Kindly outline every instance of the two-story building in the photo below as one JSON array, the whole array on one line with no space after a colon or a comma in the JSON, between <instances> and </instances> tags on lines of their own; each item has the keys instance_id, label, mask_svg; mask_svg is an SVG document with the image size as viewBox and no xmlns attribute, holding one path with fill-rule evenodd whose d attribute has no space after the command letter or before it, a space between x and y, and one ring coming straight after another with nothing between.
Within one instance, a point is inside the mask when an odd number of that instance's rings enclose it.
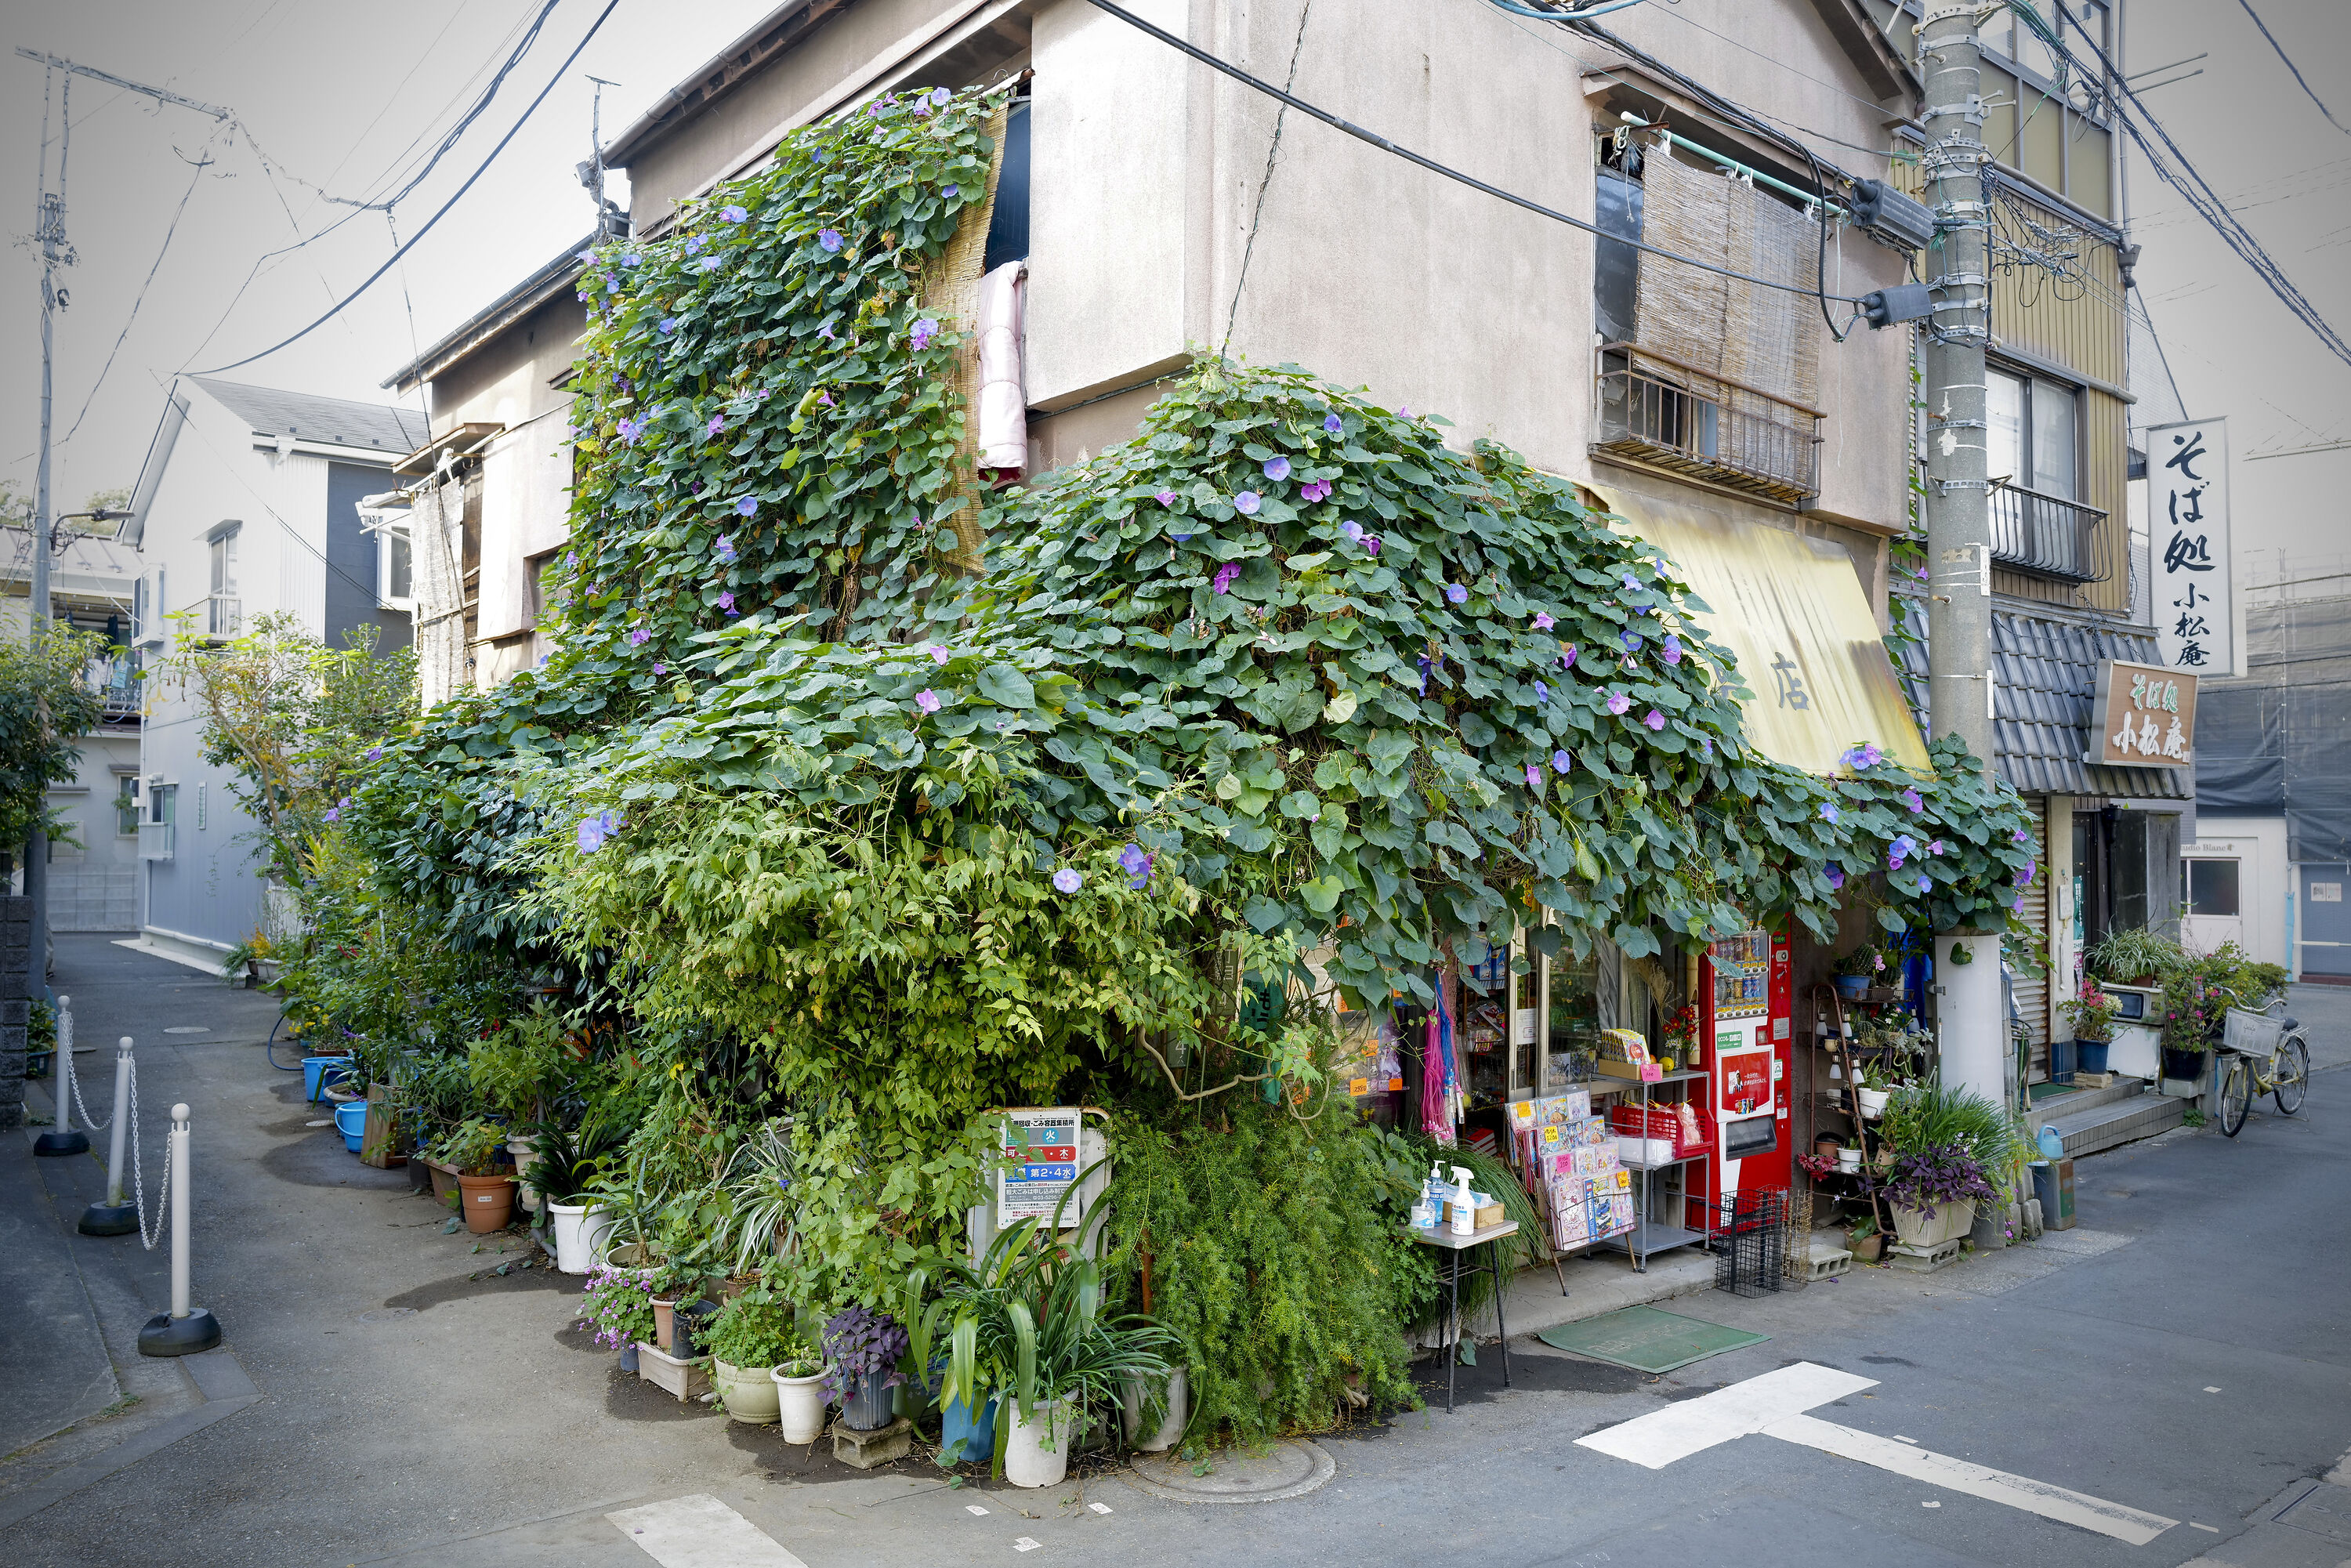
<instances>
[{"instance_id":1,"label":"two-story building","mask_svg":"<svg viewBox=\"0 0 2351 1568\"><path fill-rule=\"evenodd\" d=\"M263 614L288 612L331 647L362 623L374 626L379 651L407 646L413 572L406 539L362 519L361 502L392 488L392 465L423 442L423 421L414 412L191 376L172 387L139 486L148 504L132 614L132 642L150 670L178 647L232 638ZM204 719L189 695L167 682L148 681L140 750L141 883L137 923L142 943L160 954L207 969L265 925L265 890L255 822L225 789L228 771L204 758Z\"/></svg>"}]
</instances>

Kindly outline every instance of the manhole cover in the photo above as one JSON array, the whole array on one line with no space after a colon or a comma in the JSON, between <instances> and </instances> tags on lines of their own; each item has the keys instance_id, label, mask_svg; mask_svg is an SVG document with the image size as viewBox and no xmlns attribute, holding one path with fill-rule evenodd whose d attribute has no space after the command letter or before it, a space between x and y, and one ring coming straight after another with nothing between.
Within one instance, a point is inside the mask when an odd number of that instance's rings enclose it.
<instances>
[{"instance_id":1,"label":"manhole cover","mask_svg":"<svg viewBox=\"0 0 2351 1568\"><path fill-rule=\"evenodd\" d=\"M211 1032L206 1026L172 1026L164 1029L162 1032L169 1035L187 1035Z\"/></svg>"},{"instance_id":2,"label":"manhole cover","mask_svg":"<svg viewBox=\"0 0 2351 1568\"><path fill-rule=\"evenodd\" d=\"M1310 1441L1278 1442L1263 1452L1231 1450L1211 1456L1205 1474L1195 1474L1196 1464L1171 1454L1141 1457L1132 1463L1130 1479L1139 1489L1166 1500L1238 1503L1268 1502L1305 1495L1329 1482L1334 1472L1334 1463L1326 1452Z\"/></svg>"},{"instance_id":3,"label":"manhole cover","mask_svg":"<svg viewBox=\"0 0 2351 1568\"><path fill-rule=\"evenodd\" d=\"M378 1322L394 1320L415 1314L417 1309L401 1307L372 1310L360 1314L357 1320L365 1322Z\"/></svg>"}]
</instances>

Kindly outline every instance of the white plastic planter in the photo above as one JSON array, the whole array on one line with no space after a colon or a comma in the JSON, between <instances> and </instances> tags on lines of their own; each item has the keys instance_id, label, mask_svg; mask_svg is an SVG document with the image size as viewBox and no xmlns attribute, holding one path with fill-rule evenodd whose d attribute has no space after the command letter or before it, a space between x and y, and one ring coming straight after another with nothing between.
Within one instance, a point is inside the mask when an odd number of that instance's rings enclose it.
<instances>
[{"instance_id":1,"label":"white plastic planter","mask_svg":"<svg viewBox=\"0 0 2351 1568\"><path fill-rule=\"evenodd\" d=\"M828 1400L823 1386L826 1375L820 1372L802 1377L787 1377L779 1368L770 1368L769 1376L778 1398L781 1436L786 1442L802 1444L815 1442L825 1431Z\"/></svg>"},{"instance_id":2,"label":"white plastic planter","mask_svg":"<svg viewBox=\"0 0 2351 1568\"><path fill-rule=\"evenodd\" d=\"M711 1362L711 1375L729 1419L748 1424L765 1424L779 1420L780 1391L767 1368L738 1368L714 1356Z\"/></svg>"},{"instance_id":3,"label":"white plastic planter","mask_svg":"<svg viewBox=\"0 0 2351 1568\"><path fill-rule=\"evenodd\" d=\"M559 1270L566 1274L585 1274L595 1262L614 1223L607 1211L594 1205L549 1204Z\"/></svg>"},{"instance_id":4,"label":"white plastic planter","mask_svg":"<svg viewBox=\"0 0 2351 1568\"><path fill-rule=\"evenodd\" d=\"M1882 1117L1889 1101L1891 1091L1863 1088L1858 1091L1862 1114L1865 1119L1875 1121Z\"/></svg>"},{"instance_id":5,"label":"white plastic planter","mask_svg":"<svg viewBox=\"0 0 2351 1568\"><path fill-rule=\"evenodd\" d=\"M1165 1415L1156 1429L1146 1433L1142 1428L1146 1415L1145 1386L1142 1378L1127 1378L1123 1389L1122 1423L1128 1443L1143 1452L1161 1452L1174 1447L1180 1439L1188 1419L1188 1393L1186 1369L1180 1366L1174 1371L1166 1385L1165 1396Z\"/></svg>"},{"instance_id":6,"label":"white plastic planter","mask_svg":"<svg viewBox=\"0 0 2351 1568\"><path fill-rule=\"evenodd\" d=\"M1039 1401L1030 1418L1024 1421L1015 1402L1004 1454L1005 1477L1013 1485L1024 1488L1044 1488L1061 1484L1067 1473L1071 1423L1062 1406L1054 1402ZM1048 1440L1053 1444L1050 1450L1043 1446Z\"/></svg>"}]
</instances>

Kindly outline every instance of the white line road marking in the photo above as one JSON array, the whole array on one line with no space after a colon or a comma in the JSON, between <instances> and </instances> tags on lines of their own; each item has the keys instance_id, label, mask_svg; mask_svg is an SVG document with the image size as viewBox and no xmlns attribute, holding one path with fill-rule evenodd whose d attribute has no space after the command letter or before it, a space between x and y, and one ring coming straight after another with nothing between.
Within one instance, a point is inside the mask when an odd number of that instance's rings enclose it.
<instances>
[{"instance_id":1,"label":"white line road marking","mask_svg":"<svg viewBox=\"0 0 2351 1568\"><path fill-rule=\"evenodd\" d=\"M2021 1509L2140 1546L2179 1522L2073 1491L2030 1478L2018 1477L1799 1414L1777 1420L1761 1428L1765 1435L1814 1448L1954 1490Z\"/></svg>"},{"instance_id":2,"label":"white line road marking","mask_svg":"<svg viewBox=\"0 0 2351 1568\"><path fill-rule=\"evenodd\" d=\"M1899 1434L1892 1435L1894 1440L1909 1444L1915 1444L1917 1439Z\"/></svg>"},{"instance_id":3,"label":"white line road marking","mask_svg":"<svg viewBox=\"0 0 2351 1568\"><path fill-rule=\"evenodd\" d=\"M1023 1537L1016 1540L1013 1544L1016 1551L1023 1552L1039 1549L1042 1543L1031 1538Z\"/></svg>"},{"instance_id":4,"label":"white line road marking","mask_svg":"<svg viewBox=\"0 0 2351 1568\"><path fill-rule=\"evenodd\" d=\"M967 1512L976 1516L985 1516L990 1511L983 1506L975 1504L965 1505Z\"/></svg>"},{"instance_id":5,"label":"white line road marking","mask_svg":"<svg viewBox=\"0 0 2351 1568\"><path fill-rule=\"evenodd\" d=\"M2219 1386L2215 1386L2208 1385L2202 1390L2209 1394L2217 1394L2222 1391Z\"/></svg>"},{"instance_id":6,"label":"white line road marking","mask_svg":"<svg viewBox=\"0 0 2351 1568\"><path fill-rule=\"evenodd\" d=\"M2189 1528L2211 1533L2221 1533L2222 1531L2218 1528L2189 1521Z\"/></svg>"},{"instance_id":7,"label":"white line road marking","mask_svg":"<svg viewBox=\"0 0 2351 1568\"><path fill-rule=\"evenodd\" d=\"M692 1494L605 1516L664 1568L807 1568L805 1563L731 1508L708 1494Z\"/></svg>"},{"instance_id":8,"label":"white line road marking","mask_svg":"<svg viewBox=\"0 0 2351 1568\"><path fill-rule=\"evenodd\" d=\"M1922 1502L1922 1507L1929 1509L1938 1509L1943 1505L1938 1500L1928 1500Z\"/></svg>"},{"instance_id":9,"label":"white line road marking","mask_svg":"<svg viewBox=\"0 0 2351 1568\"><path fill-rule=\"evenodd\" d=\"M1091 1511L1100 1515L1108 1515L1113 1511L1110 1506L1098 1502L1092 1502L1088 1505Z\"/></svg>"},{"instance_id":10,"label":"white line road marking","mask_svg":"<svg viewBox=\"0 0 2351 1568\"><path fill-rule=\"evenodd\" d=\"M1575 1440L1577 1444L1655 1469L1735 1437L1761 1430L1774 1422L1877 1385L1876 1380L1807 1363L1799 1363L1674 1405Z\"/></svg>"}]
</instances>

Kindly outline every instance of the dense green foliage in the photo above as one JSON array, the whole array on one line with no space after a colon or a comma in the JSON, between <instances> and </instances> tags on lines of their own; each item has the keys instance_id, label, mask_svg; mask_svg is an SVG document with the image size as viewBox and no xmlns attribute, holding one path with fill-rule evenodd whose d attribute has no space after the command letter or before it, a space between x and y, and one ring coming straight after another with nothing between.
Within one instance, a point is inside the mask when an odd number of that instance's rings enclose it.
<instances>
[{"instance_id":1,"label":"dense green foliage","mask_svg":"<svg viewBox=\"0 0 2351 1568\"><path fill-rule=\"evenodd\" d=\"M57 622L42 621L26 642L10 636L0 638L0 854L16 861L35 828L48 824L46 792L49 785L72 781L78 763L78 737L97 727L103 716L103 699L89 675L90 663L103 652L103 640Z\"/></svg>"}]
</instances>

